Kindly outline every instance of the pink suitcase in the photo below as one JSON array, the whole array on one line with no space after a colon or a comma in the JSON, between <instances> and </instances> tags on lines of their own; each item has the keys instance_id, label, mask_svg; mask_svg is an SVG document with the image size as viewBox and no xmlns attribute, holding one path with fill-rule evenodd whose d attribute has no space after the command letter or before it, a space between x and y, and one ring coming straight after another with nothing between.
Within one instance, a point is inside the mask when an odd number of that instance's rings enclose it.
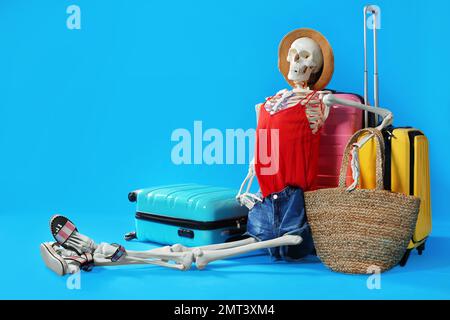
<instances>
[{"instance_id":1,"label":"pink suitcase","mask_svg":"<svg viewBox=\"0 0 450 320\"><path fill-rule=\"evenodd\" d=\"M316 189L333 188L338 186L339 171L345 147L351 136L357 131L363 127L363 111L359 109L336 105L331 107L329 116L323 127L320 145L319 158L318 173L316 181ZM363 102L361 97L357 95L340 93L334 95L340 98L343 98L358 102ZM351 180L351 175L347 177Z\"/></svg>"}]
</instances>

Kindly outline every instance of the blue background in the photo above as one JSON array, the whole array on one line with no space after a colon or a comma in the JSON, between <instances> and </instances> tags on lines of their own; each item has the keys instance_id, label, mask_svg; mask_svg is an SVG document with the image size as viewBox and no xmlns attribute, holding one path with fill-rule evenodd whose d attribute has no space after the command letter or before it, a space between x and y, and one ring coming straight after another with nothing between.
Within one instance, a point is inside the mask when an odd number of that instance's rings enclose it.
<instances>
[{"instance_id":1,"label":"blue background","mask_svg":"<svg viewBox=\"0 0 450 320\"><path fill-rule=\"evenodd\" d=\"M172 131L177 128L192 129L194 120L202 120L204 128L253 128L255 122L254 105L287 85L277 69L277 50L279 41L287 32L300 27L316 28L329 39L335 54L335 74L329 87L343 91L363 93L362 11L365 1L157 1L102 1L72 0L23 1L1 0L0 6L0 236L4 251L1 255L0 298L276 298L450 298L449 218L446 200L449 193L450 102L445 98L448 88L450 46L448 41L450 1L376 1L382 10L379 48L381 105L394 111L396 125L411 125L422 129L430 139L430 148L434 231L424 256L413 255L407 269L396 268L382 276L382 290L367 290L365 277L333 274L315 260L297 264L275 263L259 254L212 264L208 271L176 272L155 267L99 268L89 274L82 274L82 290L66 290L66 278L59 278L46 269L38 253L39 242L51 240L47 224L51 215L59 211L72 218L84 232L101 241L122 241L122 234L133 229L133 205L126 200L127 191L151 185L190 182L238 187L247 170L247 165L174 165L170 159ZM81 6L81 30L68 30L66 8L72 4ZM129 248L150 248L145 244L131 243Z\"/></svg>"}]
</instances>

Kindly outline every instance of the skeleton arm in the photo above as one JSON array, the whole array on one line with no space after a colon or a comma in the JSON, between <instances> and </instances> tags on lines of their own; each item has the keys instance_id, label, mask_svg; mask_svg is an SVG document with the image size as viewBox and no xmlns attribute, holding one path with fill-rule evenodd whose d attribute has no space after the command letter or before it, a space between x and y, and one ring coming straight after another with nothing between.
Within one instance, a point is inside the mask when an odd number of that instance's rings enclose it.
<instances>
[{"instance_id":1,"label":"skeleton arm","mask_svg":"<svg viewBox=\"0 0 450 320\"><path fill-rule=\"evenodd\" d=\"M364 104L349 100L340 98L338 98L332 94L329 94L323 97L323 102L328 109L333 105L339 105L352 107L375 113L383 118L382 122L376 129L380 130L393 123L393 116L392 112L386 109L381 108L377 107L370 107ZM347 189L348 191L355 189L359 180L360 172L358 156L358 150L373 137L373 134L369 134L359 141L354 144L352 151L352 160L351 164L352 172L353 182Z\"/></svg>"},{"instance_id":2,"label":"skeleton arm","mask_svg":"<svg viewBox=\"0 0 450 320\"><path fill-rule=\"evenodd\" d=\"M236 196L237 201L242 205L244 205L248 208L251 209L254 205L256 201L263 201L259 197L251 193L250 191L255 175L255 167L254 169L255 161L255 157L250 161L247 175L241 184L240 188ZM258 122L259 114L262 104L258 104L255 106L256 118L256 123Z\"/></svg>"},{"instance_id":3,"label":"skeleton arm","mask_svg":"<svg viewBox=\"0 0 450 320\"><path fill-rule=\"evenodd\" d=\"M382 117L383 119L382 123L376 128L380 130L393 123L393 116L392 112L386 109L382 108L373 107L353 101L345 99L339 98L332 94L328 94L324 96L323 101L327 108L329 108L334 105L339 105L352 107L371 112L376 114Z\"/></svg>"}]
</instances>

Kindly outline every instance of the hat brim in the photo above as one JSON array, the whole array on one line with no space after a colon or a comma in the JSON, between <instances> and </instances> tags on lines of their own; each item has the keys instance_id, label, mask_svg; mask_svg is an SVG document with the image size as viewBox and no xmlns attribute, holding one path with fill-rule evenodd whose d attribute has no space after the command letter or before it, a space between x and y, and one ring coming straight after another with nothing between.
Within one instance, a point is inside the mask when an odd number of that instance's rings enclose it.
<instances>
[{"instance_id":1,"label":"hat brim","mask_svg":"<svg viewBox=\"0 0 450 320\"><path fill-rule=\"evenodd\" d=\"M290 66L287 60L288 53L291 46L294 41L300 38L306 37L310 38L319 44L323 55L323 65L322 70L316 81L312 83L308 83L309 87L314 90L321 90L325 88L331 80L334 70L334 55L331 46L326 38L319 32L312 29L304 28L300 28L292 31L285 36L280 43L279 47L278 64L279 69L288 83L293 87L295 86L294 82L288 79L289 68Z\"/></svg>"}]
</instances>

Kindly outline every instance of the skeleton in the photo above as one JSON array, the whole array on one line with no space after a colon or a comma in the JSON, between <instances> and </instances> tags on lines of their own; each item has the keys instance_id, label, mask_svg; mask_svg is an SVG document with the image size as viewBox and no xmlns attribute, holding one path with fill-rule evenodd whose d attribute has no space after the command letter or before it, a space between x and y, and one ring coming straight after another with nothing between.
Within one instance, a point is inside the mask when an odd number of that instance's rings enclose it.
<instances>
[{"instance_id":1,"label":"skeleton","mask_svg":"<svg viewBox=\"0 0 450 320\"><path fill-rule=\"evenodd\" d=\"M186 247L179 244L146 251L127 251L122 258L115 262L108 258L117 247L106 244L95 244L93 240L75 231L69 240L71 247L80 254L89 253L93 255L95 265L152 264L182 270L188 270L194 262L198 269L203 269L211 262L251 252L257 250L283 246L298 245L304 240L298 235L285 235L272 240L258 242L255 238L249 238L239 241L193 248ZM292 90L283 90L279 92L271 99L265 103L264 107L273 114L281 110L295 106L306 97L314 92L309 87L311 80L321 71L323 64L323 56L319 45L312 38L299 38L293 42L288 53L287 60L290 65L288 77L295 85ZM319 91L314 93L313 97L305 106L305 110L312 132L316 134L328 117L331 105L340 105L353 107L372 112L382 117L383 121L377 129L381 129L392 122L392 113L386 109L370 107L366 105L345 99L338 98L328 91ZM254 163L254 158L250 164L249 170L236 197L242 205L252 208L256 201L261 201L260 196L250 193L250 188L255 176ZM256 109L257 118L262 104L257 104ZM360 142L360 146L372 138L369 136ZM67 252L60 252L63 257Z\"/></svg>"},{"instance_id":2,"label":"skeleton","mask_svg":"<svg viewBox=\"0 0 450 320\"><path fill-rule=\"evenodd\" d=\"M40 247L41 254L47 266L55 272L61 275L75 273L81 270L89 271L92 266L114 266L136 264L147 264L160 266L180 270L189 270L195 261L198 269L202 269L208 264L211 258L205 255L205 253L211 254L216 251L222 255L227 254L230 256L237 254L233 251L228 251L238 246L242 248L242 253L259 249L258 244L248 239L227 243L194 248L190 248L177 244L145 251L137 251L125 250L122 246L102 242L98 244L93 240L87 236L75 230L65 241L50 243L51 242L42 243ZM282 240L290 245L295 245L300 243L298 237L292 236L287 236ZM267 242L267 247L276 247L280 245L280 240L275 239ZM51 219L58 218L68 219L58 215ZM170 260L175 263L169 263Z\"/></svg>"}]
</instances>

